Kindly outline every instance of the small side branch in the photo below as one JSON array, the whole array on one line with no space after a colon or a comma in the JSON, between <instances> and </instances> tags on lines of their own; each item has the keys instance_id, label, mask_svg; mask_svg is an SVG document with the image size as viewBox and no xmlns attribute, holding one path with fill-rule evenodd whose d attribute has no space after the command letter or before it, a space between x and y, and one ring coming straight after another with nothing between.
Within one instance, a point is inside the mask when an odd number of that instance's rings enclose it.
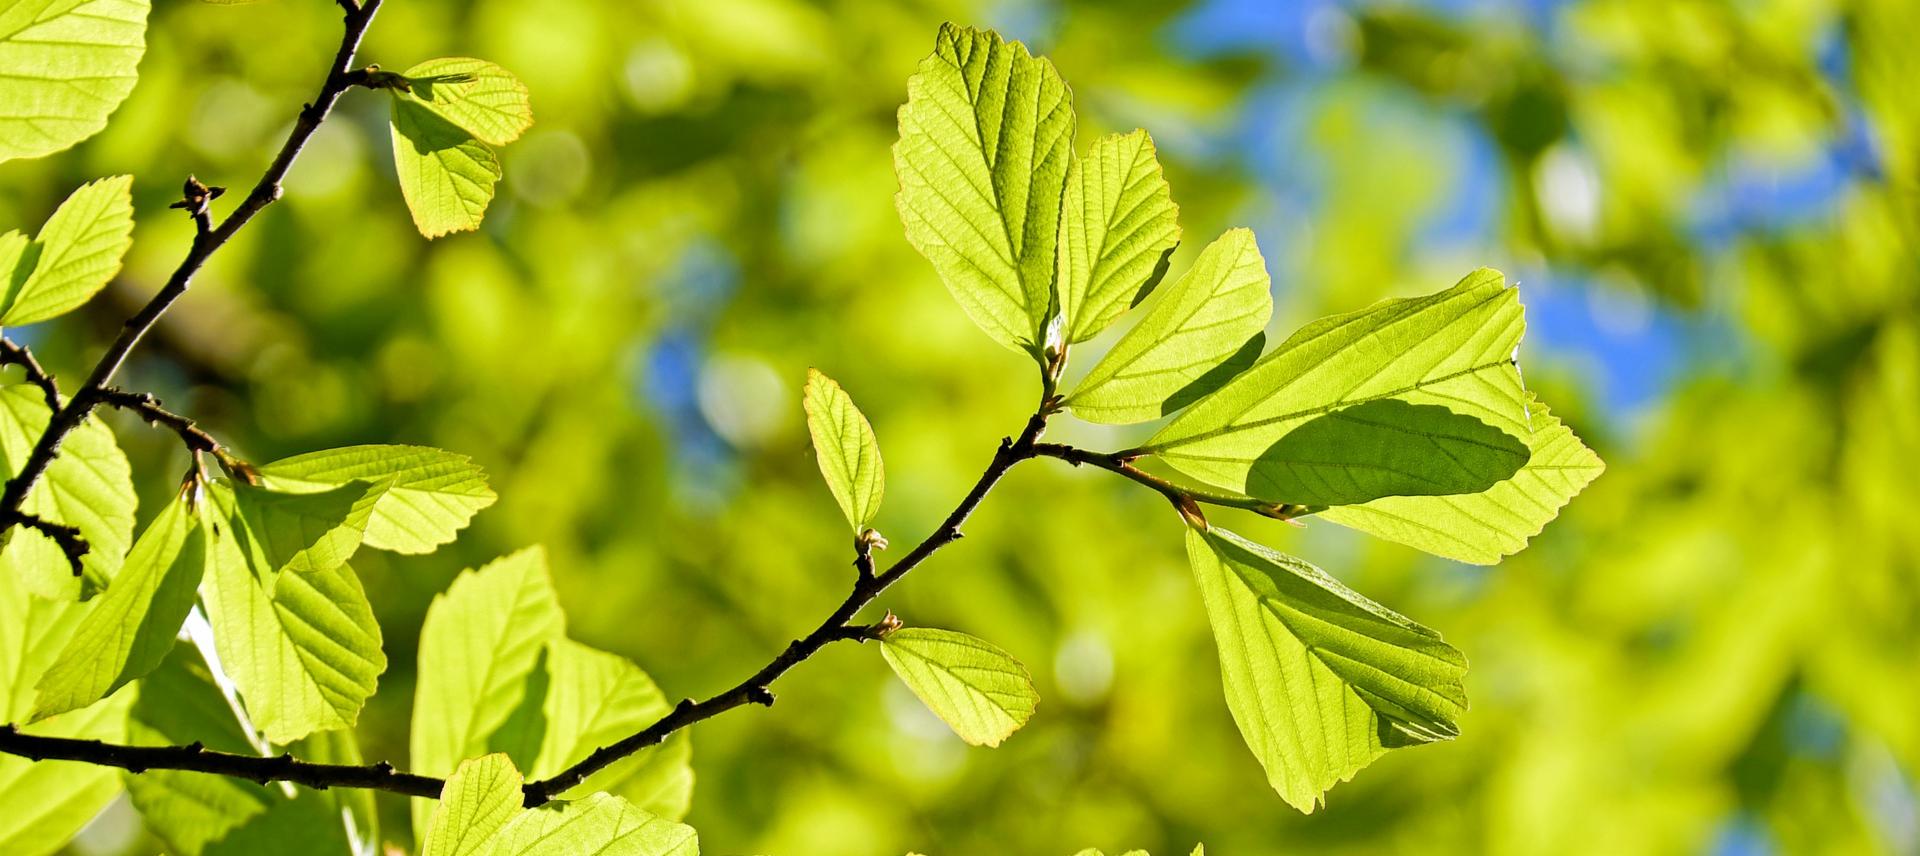
<instances>
[{"instance_id":1,"label":"small side branch","mask_svg":"<svg viewBox=\"0 0 1920 856\"><path fill-rule=\"evenodd\" d=\"M1108 471L1155 490L1168 499L1182 515L1204 526L1206 522L1199 509L1201 504L1244 509L1265 516L1289 521L1318 510L1309 506L1269 502L1250 497L1182 485L1144 471L1133 465L1133 458L1125 453L1100 453L1062 444L1041 443L1035 445L1033 452L1035 456L1056 458L1075 466L1088 465Z\"/></svg>"},{"instance_id":2,"label":"small side branch","mask_svg":"<svg viewBox=\"0 0 1920 856\"><path fill-rule=\"evenodd\" d=\"M69 563L73 576L78 577L84 573L83 558L91 549L80 530L76 527L48 520L26 512L16 511L0 512L0 531L15 525L36 530L57 544Z\"/></svg>"},{"instance_id":3,"label":"small side branch","mask_svg":"<svg viewBox=\"0 0 1920 856\"><path fill-rule=\"evenodd\" d=\"M147 392L133 393L109 386L100 393L100 399L102 404L136 413L149 424L165 427L175 432L190 452L221 455L223 448L219 442L189 418L166 410L157 398Z\"/></svg>"},{"instance_id":4,"label":"small side branch","mask_svg":"<svg viewBox=\"0 0 1920 856\"><path fill-rule=\"evenodd\" d=\"M0 365L18 365L23 369L27 381L39 387L51 411L58 412L63 404L56 379L41 366L28 347L0 336Z\"/></svg>"},{"instance_id":5,"label":"small side branch","mask_svg":"<svg viewBox=\"0 0 1920 856\"><path fill-rule=\"evenodd\" d=\"M136 774L155 769L191 771L251 780L263 784L269 781L286 781L318 789L334 787L368 788L437 799L444 780L395 770L391 764L351 765L322 764L298 760L287 754L270 758L207 750L199 742L182 746L132 746L103 743L99 741L24 734L13 724L0 725L0 751L38 761L65 760L124 769Z\"/></svg>"}]
</instances>

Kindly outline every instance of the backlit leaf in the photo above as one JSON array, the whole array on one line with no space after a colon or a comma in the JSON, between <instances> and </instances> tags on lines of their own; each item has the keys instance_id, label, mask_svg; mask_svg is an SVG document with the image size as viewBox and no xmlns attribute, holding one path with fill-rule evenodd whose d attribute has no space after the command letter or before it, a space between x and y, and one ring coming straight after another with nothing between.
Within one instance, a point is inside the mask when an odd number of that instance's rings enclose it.
<instances>
[{"instance_id":1,"label":"backlit leaf","mask_svg":"<svg viewBox=\"0 0 1920 856\"><path fill-rule=\"evenodd\" d=\"M412 554L428 552L455 539L476 513L492 505L496 498L482 469L466 456L424 446L370 445L339 448L299 455L272 462L258 468L267 487L294 492L320 491L357 480L376 482L392 480L391 487L380 496L365 527L365 544L379 549Z\"/></svg>"},{"instance_id":2,"label":"backlit leaf","mask_svg":"<svg viewBox=\"0 0 1920 856\"><path fill-rule=\"evenodd\" d=\"M133 89L144 47L149 0L16 0L0 8L0 161L44 156L67 148L101 131L110 115Z\"/></svg>"},{"instance_id":3,"label":"backlit leaf","mask_svg":"<svg viewBox=\"0 0 1920 856\"><path fill-rule=\"evenodd\" d=\"M23 325L55 317L77 308L106 286L121 268L122 258L132 242L133 214L130 194L131 176L118 176L94 181L74 191L47 220L32 243L23 248L14 268L5 265L6 251L0 247L0 271L12 271L11 278L0 277L0 285L6 288L0 307L0 325Z\"/></svg>"},{"instance_id":4,"label":"backlit leaf","mask_svg":"<svg viewBox=\"0 0 1920 856\"><path fill-rule=\"evenodd\" d=\"M506 755L496 753L462 762L446 780L424 837L423 856L473 856L489 852L493 836L522 812L524 779Z\"/></svg>"},{"instance_id":5,"label":"backlit leaf","mask_svg":"<svg viewBox=\"0 0 1920 856\"><path fill-rule=\"evenodd\" d=\"M493 150L469 133L402 94L393 97L391 131L397 177L416 226L424 237L433 238L454 232L478 229L503 171Z\"/></svg>"},{"instance_id":6,"label":"backlit leaf","mask_svg":"<svg viewBox=\"0 0 1920 856\"><path fill-rule=\"evenodd\" d=\"M809 369L803 400L808 426L819 467L833 495L856 534L866 529L876 516L884 496L885 483L884 466L873 430L866 418L839 384L819 371Z\"/></svg>"},{"instance_id":7,"label":"backlit leaf","mask_svg":"<svg viewBox=\"0 0 1920 856\"><path fill-rule=\"evenodd\" d=\"M14 527L0 556L0 575L20 577L38 597L73 600L97 590L117 571L132 542L137 502L129 465L108 427L92 416L66 437L57 456L23 503L23 510L43 518L78 527L91 549L83 558L85 578L75 578L64 553L56 543L28 527ZM0 387L0 457L8 474L17 473L52 416L38 388L28 384Z\"/></svg>"},{"instance_id":8,"label":"backlit leaf","mask_svg":"<svg viewBox=\"0 0 1920 856\"><path fill-rule=\"evenodd\" d=\"M533 122L529 94L524 84L504 68L484 60L457 57L428 60L401 73L410 81L411 91L396 97L412 99L441 117L465 130L481 142L496 146L508 144L519 137Z\"/></svg>"},{"instance_id":9,"label":"backlit leaf","mask_svg":"<svg viewBox=\"0 0 1920 856\"><path fill-rule=\"evenodd\" d=\"M699 849L696 832L690 827L652 815L615 796L601 793L576 801L555 801L535 810L523 811L497 835L490 853L494 856L541 856L564 853L590 853L608 856L697 856Z\"/></svg>"},{"instance_id":10,"label":"backlit leaf","mask_svg":"<svg viewBox=\"0 0 1920 856\"><path fill-rule=\"evenodd\" d=\"M1088 154L1071 164L1065 187L1058 254L1059 299L1066 344L1092 339L1156 286L1165 272L1168 257L1179 242L1178 207L1172 201L1151 139L1142 129L1130 133L1110 135L1095 142Z\"/></svg>"},{"instance_id":11,"label":"backlit leaf","mask_svg":"<svg viewBox=\"0 0 1920 856\"><path fill-rule=\"evenodd\" d=\"M961 738L972 745L997 746L1028 720L1039 701L1026 668L999 647L963 633L927 628L905 628L890 634L881 644L881 654L904 683Z\"/></svg>"}]
</instances>

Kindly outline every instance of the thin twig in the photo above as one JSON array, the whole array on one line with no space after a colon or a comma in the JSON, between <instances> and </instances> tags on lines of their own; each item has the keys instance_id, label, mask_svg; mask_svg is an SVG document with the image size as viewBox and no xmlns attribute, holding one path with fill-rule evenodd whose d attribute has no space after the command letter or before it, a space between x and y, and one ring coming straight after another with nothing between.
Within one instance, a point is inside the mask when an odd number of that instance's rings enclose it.
<instances>
[{"instance_id":1,"label":"thin twig","mask_svg":"<svg viewBox=\"0 0 1920 856\"><path fill-rule=\"evenodd\" d=\"M83 558L90 550L90 546L78 528L46 519L23 511L0 512L0 530L16 525L38 531L58 545L69 564L74 577L80 577L84 571Z\"/></svg>"},{"instance_id":2,"label":"thin twig","mask_svg":"<svg viewBox=\"0 0 1920 856\"><path fill-rule=\"evenodd\" d=\"M223 448L217 440L204 430L199 428L193 419L166 410L160 401L150 393L142 392L136 393L109 387L100 393L100 404L134 412L150 424L163 426L175 432L190 452L220 454Z\"/></svg>"},{"instance_id":3,"label":"thin twig","mask_svg":"<svg viewBox=\"0 0 1920 856\"><path fill-rule=\"evenodd\" d=\"M1191 516L1199 514L1197 503L1242 509L1280 520L1289 520L1315 512L1315 508L1296 504L1274 503L1247 496L1182 485L1136 468L1126 453L1100 453L1061 444L1041 443L1033 447L1034 456L1057 458L1075 466L1088 465L1109 471L1155 490L1171 501L1183 515ZM1204 524L1204 516L1197 521Z\"/></svg>"},{"instance_id":4,"label":"thin twig","mask_svg":"<svg viewBox=\"0 0 1920 856\"><path fill-rule=\"evenodd\" d=\"M216 251L226 244L262 210L282 196L282 182L308 142L328 116L342 93L357 81L351 69L354 55L383 0L368 0L358 4L340 0L346 12L343 37L316 98L300 111L290 135L245 200L215 228L203 204L192 211L197 230L187 254L156 295L128 321L74 396L56 411L19 471L0 493L0 532L22 521L18 512L30 492L56 456L64 439L104 400L107 389L128 356L159 319L188 289L194 277Z\"/></svg>"},{"instance_id":5,"label":"thin twig","mask_svg":"<svg viewBox=\"0 0 1920 856\"><path fill-rule=\"evenodd\" d=\"M95 740L52 737L23 733L12 724L0 725L0 751L39 761L62 760L121 768L136 773L158 769L181 770L234 777L258 782L287 781L318 789L333 787L369 788L422 797L438 798L444 780L398 771L386 762L364 765L321 764L296 759L286 753L272 758L207 750L199 742L182 746L137 746L110 744Z\"/></svg>"},{"instance_id":6,"label":"thin twig","mask_svg":"<svg viewBox=\"0 0 1920 856\"><path fill-rule=\"evenodd\" d=\"M29 348L0 336L0 365L17 365L23 368L27 381L39 387L50 411L56 412L62 407L61 396L56 379L41 366Z\"/></svg>"}]
</instances>

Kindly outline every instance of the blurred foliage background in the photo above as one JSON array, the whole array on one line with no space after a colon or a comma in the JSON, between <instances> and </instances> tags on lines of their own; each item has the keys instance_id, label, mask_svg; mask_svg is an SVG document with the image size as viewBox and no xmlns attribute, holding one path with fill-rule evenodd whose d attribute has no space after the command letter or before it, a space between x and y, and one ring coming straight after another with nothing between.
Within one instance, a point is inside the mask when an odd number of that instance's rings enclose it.
<instances>
[{"instance_id":1,"label":"blurred foliage background","mask_svg":"<svg viewBox=\"0 0 1920 856\"><path fill-rule=\"evenodd\" d=\"M1068 853L1085 846L1221 853L1920 853L1920 143L1920 7L1907 0L1614 0L881 2L877 0L390 0L362 56L396 69L441 54L489 57L529 82L539 124L504 154L508 176L481 233L425 243L415 235L392 179L382 98L352 92L290 178L287 198L217 260L136 358L127 384L155 391L255 460L349 443L417 441L475 455L503 496L453 548L419 559L367 552L358 564L383 623L391 668L361 722L364 751L404 765L416 639L426 604L462 568L534 541L548 545L573 636L640 662L673 697L729 687L838 602L851 578L846 531L813 468L797 394L808 365L837 376L876 423L892 479L880 529L905 546L933 527L1032 405L1032 367L979 335L900 234L889 150L906 79L943 19L996 27L1050 55L1075 90L1081 139L1144 125L1159 142L1192 253L1227 226L1255 226L1275 277L1277 335L1314 316L1442 287L1482 263L1520 280L1531 327L1522 358L1531 384L1609 461L1610 470L1524 553L1492 569L1455 565L1326 525L1225 517L1226 524L1310 560L1444 634L1474 661L1461 740L1389 755L1302 817L1271 793L1223 706L1212 644L1166 503L1103 474L1034 461L1002 485L957 544L885 600L908 620L992 638L1032 667L1044 701L1031 725L998 751L967 749L913 702L870 648L832 648L779 685L780 703L698 727L693 822L713 854ZM185 252L191 225L165 208L185 174L236 187L256 178L333 50L340 12L319 0L227 5L159 2L139 86L105 133L63 156L0 166L0 223L34 225L73 187L98 174L135 173L138 240L123 278L85 312L17 333L71 379ZM116 415L151 513L187 462L172 437ZM74 843L75 853L154 852L123 804ZM1060 421L1054 437L1109 449L1146 435ZM386 836L405 841L404 804L382 796Z\"/></svg>"}]
</instances>

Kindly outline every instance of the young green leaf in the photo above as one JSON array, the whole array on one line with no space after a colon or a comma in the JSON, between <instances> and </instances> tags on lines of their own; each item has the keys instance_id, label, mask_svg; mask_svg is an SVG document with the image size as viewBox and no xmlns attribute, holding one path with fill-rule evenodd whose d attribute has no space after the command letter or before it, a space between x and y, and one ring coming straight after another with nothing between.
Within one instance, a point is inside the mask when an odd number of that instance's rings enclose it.
<instances>
[{"instance_id":1,"label":"young green leaf","mask_svg":"<svg viewBox=\"0 0 1920 856\"><path fill-rule=\"evenodd\" d=\"M1062 195L1072 151L1074 120L1070 91L1049 61L1032 56L1019 42L1004 42L996 33L943 24L933 52L908 81L908 100L898 113L899 139L893 151L900 190L895 200L909 241L927 258L968 315L994 339L1012 349L1039 354L1054 306L1053 281Z\"/></svg>"},{"instance_id":2,"label":"young green leaf","mask_svg":"<svg viewBox=\"0 0 1920 856\"><path fill-rule=\"evenodd\" d=\"M1546 405L1530 394L1527 400L1533 426L1529 461L1512 477L1479 494L1452 496L1391 496L1363 504L1330 509L1319 516L1349 527L1451 559L1476 564L1491 564L1522 549L1570 500L1603 472L1605 464L1550 412Z\"/></svg>"},{"instance_id":3,"label":"young green leaf","mask_svg":"<svg viewBox=\"0 0 1920 856\"><path fill-rule=\"evenodd\" d=\"M38 762L14 755L0 755L0 853L42 856L57 851L120 793L120 773L110 768L63 762ZM17 575L0 572L0 722L21 723L32 711L35 685L70 640L89 606L70 600L51 600L32 596ZM125 688L104 702L21 728L29 734L125 742L126 711L135 691Z\"/></svg>"},{"instance_id":4,"label":"young green leaf","mask_svg":"<svg viewBox=\"0 0 1920 856\"><path fill-rule=\"evenodd\" d=\"M537 780L554 776L599 748L634 733L671 712L671 705L646 673L624 657L595 649L570 639L551 639L543 665L546 691L540 703L539 734L524 738L538 746L538 752L528 771ZM599 790L617 794L650 813L677 820L689 809L693 779L690 742L683 732L670 737L664 744L640 751L594 774L562 796L583 797Z\"/></svg>"},{"instance_id":5,"label":"young green leaf","mask_svg":"<svg viewBox=\"0 0 1920 856\"><path fill-rule=\"evenodd\" d=\"M418 64L402 73L408 79L410 91L397 97L414 99L427 109L468 132L483 143L495 146L505 145L517 139L533 122L529 93L524 84L504 68L484 60L457 57L435 59Z\"/></svg>"},{"instance_id":6,"label":"young green leaf","mask_svg":"<svg viewBox=\"0 0 1920 856\"><path fill-rule=\"evenodd\" d=\"M536 546L499 559L479 569L464 572L429 606L421 632L410 745L411 765L417 773L445 776L462 760L488 752L488 739L521 704L528 678L549 642L564 637L564 620L548 576L545 552ZM415 829L426 829L429 802L415 801Z\"/></svg>"},{"instance_id":7,"label":"young green leaf","mask_svg":"<svg viewBox=\"0 0 1920 856\"><path fill-rule=\"evenodd\" d=\"M505 754L490 754L462 762L446 780L424 836L423 856L482 856L489 852L493 837L522 811L524 779Z\"/></svg>"},{"instance_id":8,"label":"young green leaf","mask_svg":"<svg viewBox=\"0 0 1920 856\"><path fill-rule=\"evenodd\" d=\"M904 628L883 639L880 652L895 672L923 703L969 744L996 747L1029 719L1039 701L1026 669L1008 653L978 638L957 632L926 628Z\"/></svg>"},{"instance_id":9,"label":"young green leaf","mask_svg":"<svg viewBox=\"0 0 1920 856\"><path fill-rule=\"evenodd\" d=\"M1327 789L1348 778L1389 748L1452 738L1459 733L1455 721L1465 710L1465 657L1429 630L1363 597L1316 567L1215 528L1186 534L1189 558L1215 634L1228 706L1248 745L1267 772L1270 784L1291 805L1303 812L1313 812Z\"/></svg>"},{"instance_id":10,"label":"young green leaf","mask_svg":"<svg viewBox=\"0 0 1920 856\"><path fill-rule=\"evenodd\" d=\"M118 570L133 539L137 501L127 460L109 429L96 418L88 418L64 440L60 452L22 506L22 510L48 520L78 527L91 548L83 558L84 578L75 578L62 548L36 530L15 526L0 553L0 575L19 578L40 598L70 600L92 595ZM38 388L27 384L0 387L0 463L8 474L17 473L52 416Z\"/></svg>"},{"instance_id":11,"label":"young green leaf","mask_svg":"<svg viewBox=\"0 0 1920 856\"><path fill-rule=\"evenodd\" d=\"M1525 441L1531 434L1515 352L1524 328L1523 311L1512 288L1504 287L1499 272L1481 269L1446 291L1418 298L1385 301L1360 312L1322 319L1307 325L1236 378L1178 415L1142 448L1185 473L1206 482L1276 502L1294 501L1284 496L1262 496L1254 468L1288 434L1313 419L1339 409L1382 399L1443 407ZM1324 461L1336 466L1367 461Z\"/></svg>"},{"instance_id":12,"label":"young green leaf","mask_svg":"<svg viewBox=\"0 0 1920 856\"><path fill-rule=\"evenodd\" d=\"M44 156L65 149L101 131L108 118L134 87L143 52L149 0L17 0L0 8L0 106L0 161Z\"/></svg>"},{"instance_id":13,"label":"young green leaf","mask_svg":"<svg viewBox=\"0 0 1920 856\"><path fill-rule=\"evenodd\" d=\"M1205 390L1194 390L1195 383L1207 378L1215 386L1226 381L1213 371L1243 349L1263 330L1271 314L1270 280L1252 231L1243 228L1229 230L1205 249L1188 272L1158 297L1151 311L1110 350L1066 400L1076 415L1094 422L1124 424L1159 418Z\"/></svg>"},{"instance_id":14,"label":"young green leaf","mask_svg":"<svg viewBox=\"0 0 1920 856\"><path fill-rule=\"evenodd\" d=\"M885 482L884 466L874 433L869 422L838 383L817 370L809 369L803 400L808 426L819 467L830 490L856 534L865 530L876 516L884 496Z\"/></svg>"},{"instance_id":15,"label":"young green leaf","mask_svg":"<svg viewBox=\"0 0 1920 856\"><path fill-rule=\"evenodd\" d=\"M1168 259L1179 241L1178 207L1172 200L1151 139L1143 129L1126 134L1112 134L1096 142L1087 156L1071 163L1065 186L1058 253L1059 300L1066 344L1090 340L1155 288L1166 271Z\"/></svg>"},{"instance_id":16,"label":"young green leaf","mask_svg":"<svg viewBox=\"0 0 1920 856\"><path fill-rule=\"evenodd\" d=\"M122 258L132 242L133 214L130 194L131 176L117 176L94 181L74 191L44 224L35 240L21 250L13 267L5 267L6 252L0 250L0 268L11 272L11 278L0 278L6 289L0 304L0 325L22 325L53 318L80 306L108 284L121 267Z\"/></svg>"},{"instance_id":17,"label":"young green leaf","mask_svg":"<svg viewBox=\"0 0 1920 856\"><path fill-rule=\"evenodd\" d=\"M624 856L699 856L698 838L693 828L655 816L611 794L599 793L577 801L556 801L536 809L521 812L493 839L492 856L540 856L563 853L620 854Z\"/></svg>"},{"instance_id":18,"label":"young green leaf","mask_svg":"<svg viewBox=\"0 0 1920 856\"><path fill-rule=\"evenodd\" d=\"M285 800L261 784L224 776L159 769L125 777L128 794L145 827L166 844L169 853L198 856L239 828L252 822ZM252 755L257 751L244 734L200 655L188 646L176 646L161 665L142 679L128 722L128 741L137 745L183 745L196 741L210 750Z\"/></svg>"},{"instance_id":19,"label":"young green leaf","mask_svg":"<svg viewBox=\"0 0 1920 856\"><path fill-rule=\"evenodd\" d=\"M216 484L208 489L218 515L202 527L208 537L210 554L202 592L222 667L240 691L252 722L274 743L285 744L317 732L352 727L387 666L380 629L357 575L345 564L313 572L281 574L270 592L250 568L242 547L227 521L237 500L227 486Z\"/></svg>"},{"instance_id":20,"label":"young green leaf","mask_svg":"<svg viewBox=\"0 0 1920 856\"><path fill-rule=\"evenodd\" d=\"M258 468L266 487L289 492L316 492L359 480L378 482L391 480L393 486L380 496L365 527L365 544L379 549L411 554L426 553L454 540L475 514L493 504L497 495L489 488L485 472L467 456L424 446L370 445L339 448L289 457Z\"/></svg>"},{"instance_id":21,"label":"young green leaf","mask_svg":"<svg viewBox=\"0 0 1920 856\"><path fill-rule=\"evenodd\" d=\"M315 573L335 568L347 562L360 546L370 515L387 490L388 482L353 481L334 489L315 493L288 493L236 483L229 486L235 499L230 523L258 577L272 591L281 572Z\"/></svg>"},{"instance_id":22,"label":"young green leaf","mask_svg":"<svg viewBox=\"0 0 1920 856\"><path fill-rule=\"evenodd\" d=\"M1528 461L1529 451L1523 442L1477 419L1434 405L1414 405L1398 399L1375 399L1327 412L1299 424L1257 456L1246 478L1247 493L1270 501L1320 507L1359 504L1383 497L1470 494L1482 492L1514 474Z\"/></svg>"},{"instance_id":23,"label":"young green leaf","mask_svg":"<svg viewBox=\"0 0 1920 856\"><path fill-rule=\"evenodd\" d=\"M415 223L422 235L430 239L454 232L477 229L494 195L496 182L504 175L494 151L464 130L403 95L395 95L392 102L391 131L398 180Z\"/></svg>"},{"instance_id":24,"label":"young green leaf","mask_svg":"<svg viewBox=\"0 0 1920 856\"><path fill-rule=\"evenodd\" d=\"M135 544L122 567L78 627L68 645L39 681L33 717L35 721L90 705L158 666L172 646L191 606L207 560L205 540L197 517L184 498L169 502Z\"/></svg>"}]
</instances>

